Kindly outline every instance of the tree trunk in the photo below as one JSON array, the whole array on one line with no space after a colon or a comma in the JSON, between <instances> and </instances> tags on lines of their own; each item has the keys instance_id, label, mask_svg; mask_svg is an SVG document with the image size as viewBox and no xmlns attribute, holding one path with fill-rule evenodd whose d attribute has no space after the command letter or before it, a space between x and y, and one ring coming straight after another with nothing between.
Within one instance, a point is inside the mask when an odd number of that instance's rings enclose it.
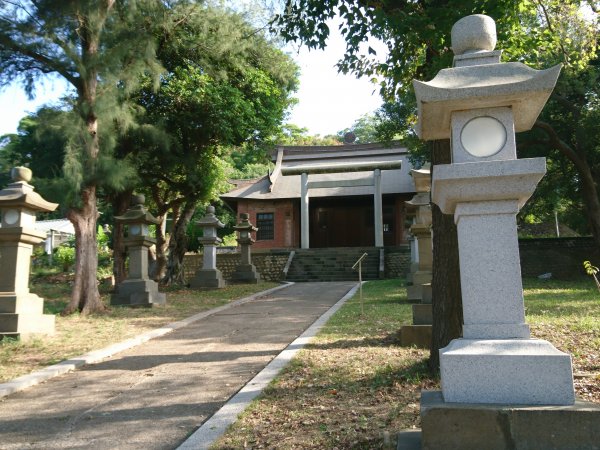
<instances>
[{"instance_id":1,"label":"tree trunk","mask_svg":"<svg viewBox=\"0 0 600 450\"><path fill-rule=\"evenodd\" d=\"M112 235L113 263L113 273L115 284L118 284L125 280L127 275L125 267L126 257L126 249L123 242L124 232L124 225L115 221L113 226ZM132 191L128 190L127 191L117 194L113 197L112 202L113 216L123 215L129 207L131 195Z\"/></svg>"},{"instance_id":2,"label":"tree trunk","mask_svg":"<svg viewBox=\"0 0 600 450\"><path fill-rule=\"evenodd\" d=\"M156 225L156 244L155 259L151 265L150 276L153 280L157 281L161 280L165 277L167 265L167 249L169 245L169 241L163 228L163 225L167 218L167 213L157 216L160 221L160 223Z\"/></svg>"},{"instance_id":3,"label":"tree trunk","mask_svg":"<svg viewBox=\"0 0 600 450\"><path fill-rule=\"evenodd\" d=\"M433 319L432 332L432 343L429 364L431 372L437 372L439 368L439 350L444 347L452 340L461 336L463 320L457 233L453 215L443 214L437 205L433 204L432 209L433 249L432 304ZM440 140L432 142L432 174L435 169L435 165L451 163L450 140Z\"/></svg>"},{"instance_id":4,"label":"tree trunk","mask_svg":"<svg viewBox=\"0 0 600 450\"><path fill-rule=\"evenodd\" d=\"M101 300L98 288L97 275L98 260L97 255L97 240L96 236L98 212L95 186L88 186L82 190L81 198L82 204L81 208L71 208L68 212L67 217L74 224L76 245L75 279L70 302L60 314L65 315L78 311L85 315L91 313L104 311L106 307Z\"/></svg>"},{"instance_id":5,"label":"tree trunk","mask_svg":"<svg viewBox=\"0 0 600 450\"><path fill-rule=\"evenodd\" d=\"M580 177L580 184L585 207L586 209L591 233L594 238L596 245L600 247L600 202L597 187L588 164L584 170L579 169Z\"/></svg>"},{"instance_id":6,"label":"tree trunk","mask_svg":"<svg viewBox=\"0 0 600 450\"><path fill-rule=\"evenodd\" d=\"M180 215L174 223L169 243L169 251L166 274L162 281L164 284L184 284L183 260L187 247L187 237L186 232L187 226L191 220L196 208L195 202L191 201L186 203Z\"/></svg>"}]
</instances>

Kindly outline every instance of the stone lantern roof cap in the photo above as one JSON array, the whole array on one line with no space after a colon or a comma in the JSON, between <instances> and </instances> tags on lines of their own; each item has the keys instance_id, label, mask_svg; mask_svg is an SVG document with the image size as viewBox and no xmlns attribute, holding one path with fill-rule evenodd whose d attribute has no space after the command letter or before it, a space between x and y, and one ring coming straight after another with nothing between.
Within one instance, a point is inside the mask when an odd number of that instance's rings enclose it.
<instances>
[{"instance_id":1,"label":"stone lantern roof cap","mask_svg":"<svg viewBox=\"0 0 600 450\"><path fill-rule=\"evenodd\" d=\"M256 231L259 229L249 222L249 215L246 213L242 213L240 216L240 223L234 226L233 229L237 231Z\"/></svg>"},{"instance_id":2,"label":"stone lantern roof cap","mask_svg":"<svg viewBox=\"0 0 600 450\"><path fill-rule=\"evenodd\" d=\"M519 62L499 63L499 52L493 51L495 44L495 24L489 16L475 15L463 18L456 23L452 31L452 45L455 52L455 67L441 70L430 82L412 80L417 100L419 119L417 131L420 138L426 140L445 139L450 137L450 120L452 112L457 111L499 107L510 107L513 111L515 131L519 132L531 129L555 86L561 69L561 64L545 70L534 70Z\"/></svg>"},{"instance_id":3,"label":"stone lantern roof cap","mask_svg":"<svg viewBox=\"0 0 600 450\"><path fill-rule=\"evenodd\" d=\"M222 228L225 226L214 214L215 210L216 209L212 206L207 207L206 215L202 218L196 222L196 224L203 227L207 227Z\"/></svg>"},{"instance_id":4,"label":"stone lantern roof cap","mask_svg":"<svg viewBox=\"0 0 600 450\"><path fill-rule=\"evenodd\" d=\"M413 169L409 172L413 178L415 185L416 192L429 192L431 189L431 176L430 169L424 167L420 169Z\"/></svg>"},{"instance_id":5,"label":"stone lantern roof cap","mask_svg":"<svg viewBox=\"0 0 600 450\"><path fill-rule=\"evenodd\" d=\"M131 202L131 207L121 216L115 216L114 218L118 223L127 224L158 224L161 222L147 211L144 206L145 198L142 194L133 194Z\"/></svg>"},{"instance_id":6,"label":"stone lantern roof cap","mask_svg":"<svg viewBox=\"0 0 600 450\"><path fill-rule=\"evenodd\" d=\"M18 167L11 170L11 175L14 183L10 183L5 189L0 190L0 207L4 208L11 207L23 207L34 211L43 212L47 212L54 211L58 206L58 204L49 202L42 198L38 193L34 192L34 187L28 184L31 179L32 174L30 169L23 167Z\"/></svg>"}]
</instances>

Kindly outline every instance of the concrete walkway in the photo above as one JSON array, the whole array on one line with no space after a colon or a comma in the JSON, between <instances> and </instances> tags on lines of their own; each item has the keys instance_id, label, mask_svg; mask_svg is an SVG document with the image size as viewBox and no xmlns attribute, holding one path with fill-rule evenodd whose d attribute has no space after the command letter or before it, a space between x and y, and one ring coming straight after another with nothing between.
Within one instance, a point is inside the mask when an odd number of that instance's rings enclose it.
<instances>
[{"instance_id":1,"label":"concrete walkway","mask_svg":"<svg viewBox=\"0 0 600 450\"><path fill-rule=\"evenodd\" d=\"M247 303L222 311L96 364L87 366L12 395L0 402L0 449L173 449L177 447L292 341L350 290L357 283L351 282L297 284Z\"/></svg>"}]
</instances>

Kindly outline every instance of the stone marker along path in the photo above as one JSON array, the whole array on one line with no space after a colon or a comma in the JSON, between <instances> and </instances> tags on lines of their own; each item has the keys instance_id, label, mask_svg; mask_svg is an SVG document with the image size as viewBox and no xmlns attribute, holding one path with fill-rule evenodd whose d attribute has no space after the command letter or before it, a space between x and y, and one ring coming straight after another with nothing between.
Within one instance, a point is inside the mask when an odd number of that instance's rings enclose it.
<instances>
[{"instance_id":1,"label":"stone marker along path","mask_svg":"<svg viewBox=\"0 0 600 450\"><path fill-rule=\"evenodd\" d=\"M14 394L0 402L0 449L77 449L82 448L155 449L174 449L180 444L272 359L357 283L351 282L297 284L236 307L220 312L108 359Z\"/></svg>"}]
</instances>

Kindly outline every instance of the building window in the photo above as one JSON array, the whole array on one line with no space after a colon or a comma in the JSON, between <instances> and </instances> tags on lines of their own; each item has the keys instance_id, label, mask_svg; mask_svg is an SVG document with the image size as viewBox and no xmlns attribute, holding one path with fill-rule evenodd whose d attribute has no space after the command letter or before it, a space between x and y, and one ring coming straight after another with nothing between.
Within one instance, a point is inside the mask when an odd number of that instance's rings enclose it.
<instances>
[{"instance_id":1,"label":"building window","mask_svg":"<svg viewBox=\"0 0 600 450\"><path fill-rule=\"evenodd\" d=\"M256 225L258 229L256 236L257 240L274 240L274 213L257 213L257 223Z\"/></svg>"}]
</instances>

